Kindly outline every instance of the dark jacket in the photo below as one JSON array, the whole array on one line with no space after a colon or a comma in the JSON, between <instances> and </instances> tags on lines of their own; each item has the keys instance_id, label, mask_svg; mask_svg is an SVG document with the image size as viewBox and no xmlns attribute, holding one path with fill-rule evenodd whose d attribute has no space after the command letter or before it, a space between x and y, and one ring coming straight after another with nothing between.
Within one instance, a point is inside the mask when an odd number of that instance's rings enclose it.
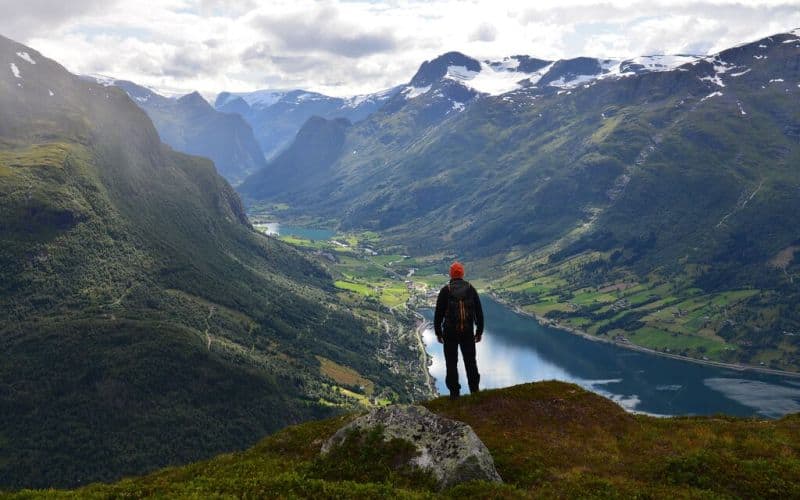
<instances>
[{"instance_id":1,"label":"dark jacket","mask_svg":"<svg viewBox=\"0 0 800 500\"><path fill-rule=\"evenodd\" d=\"M472 295L473 309L473 320L476 327L475 335L479 336L483 334L484 326L484 320L483 313L478 293L472 285L460 279L454 279L440 290L437 300L434 318L434 329L437 337L442 337L455 331L455 325L448 325L445 321L446 312L450 296L450 286L457 282L464 282L469 288L468 293ZM469 331L472 332L473 323L469 323Z\"/></svg>"}]
</instances>

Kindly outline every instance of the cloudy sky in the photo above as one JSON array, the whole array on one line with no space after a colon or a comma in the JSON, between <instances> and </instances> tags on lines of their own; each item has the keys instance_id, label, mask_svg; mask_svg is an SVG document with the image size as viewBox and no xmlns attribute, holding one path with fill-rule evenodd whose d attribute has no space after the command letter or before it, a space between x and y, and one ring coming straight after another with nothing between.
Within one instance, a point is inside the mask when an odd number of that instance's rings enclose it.
<instances>
[{"instance_id":1,"label":"cloudy sky","mask_svg":"<svg viewBox=\"0 0 800 500\"><path fill-rule=\"evenodd\" d=\"M550 59L580 56L620 57L659 53L712 53L733 45L800 27L800 0L727 1L543 0L533 2L493 0L481 1L342 0L338 1L289 0L0 0L0 33L31 46L78 73L110 75L171 92L198 90L209 96L223 90L242 91L264 88L280 89L301 88L336 95L350 95L375 91L408 81L421 63L451 49L481 58L521 54Z\"/></svg>"}]
</instances>

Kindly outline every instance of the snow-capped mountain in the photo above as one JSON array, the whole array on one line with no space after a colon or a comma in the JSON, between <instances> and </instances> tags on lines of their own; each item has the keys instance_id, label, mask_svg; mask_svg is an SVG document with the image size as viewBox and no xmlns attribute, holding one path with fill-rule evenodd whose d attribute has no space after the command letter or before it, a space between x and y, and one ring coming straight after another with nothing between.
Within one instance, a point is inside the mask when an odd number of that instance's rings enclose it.
<instances>
[{"instance_id":1,"label":"snow-capped mountain","mask_svg":"<svg viewBox=\"0 0 800 500\"><path fill-rule=\"evenodd\" d=\"M395 98L387 106L387 110L395 110L412 101L417 105L430 108L429 117L434 116L437 111L442 115L463 111L469 103L477 98L510 94L533 96L556 92L568 92L580 86L590 86L602 81L625 78L650 73L693 70L705 73L701 78L713 87L722 88L726 79L739 77L748 73L750 63L768 57L765 52L774 44L797 44L800 48L800 29L785 34L770 37L758 44L743 44L713 55L671 54L647 55L631 58L613 58L603 59L583 57L553 61L538 59L523 55L516 55L497 60L479 60L457 52L450 52L423 63L408 84L401 87Z\"/></svg>"},{"instance_id":2,"label":"snow-capped mountain","mask_svg":"<svg viewBox=\"0 0 800 500\"><path fill-rule=\"evenodd\" d=\"M399 86L376 93L356 96L347 98L333 97L318 93L301 90L260 90L252 92L223 92L218 95L215 102L216 110L240 114L252 127L262 149L267 157L273 156L289 144L306 121L313 116L317 116L330 119L345 118L351 122L359 122L380 108L399 91Z\"/></svg>"},{"instance_id":3,"label":"snow-capped mountain","mask_svg":"<svg viewBox=\"0 0 800 500\"><path fill-rule=\"evenodd\" d=\"M457 52L449 52L430 61L426 61L407 85L403 86L388 109L399 108L406 102L425 96L425 106L437 106L445 114L464 110L469 102L479 97L496 96L523 90L530 94L540 94L570 89L605 79L622 78L650 72L670 71L680 66L704 60L702 56L690 55L651 55L625 59L600 59L585 57L553 61L533 58L525 55L516 55L497 60L478 60ZM441 100L449 101L442 105Z\"/></svg>"},{"instance_id":4,"label":"snow-capped mountain","mask_svg":"<svg viewBox=\"0 0 800 500\"><path fill-rule=\"evenodd\" d=\"M442 237L442 248L452 248L453 234L436 234L441 214L454 214L466 221L460 237L467 243L463 251L495 245L509 247L544 241L564 227L562 218L568 213L581 228L598 206L624 207L615 220L629 220L650 209L653 200L668 200L661 213L649 213L653 222L665 213L682 220L668 203L677 198L694 220L706 217L694 200L715 189L725 190L726 203L744 207L742 192L754 193L768 169L782 169L795 162L800 136L796 112L800 82L800 31L795 30L705 56L654 55L623 59L580 58L550 61L518 56L484 62L453 51L422 64L411 80L384 107L363 122L347 128L339 157L326 156L323 163L284 154L274 163L294 175L289 184L280 172L269 167L242 184L242 192L255 201L284 202L320 216L338 212L353 227L395 228L418 242L427 251L433 238ZM301 152L314 150L317 138L309 132L287 151ZM666 164L676 168L673 179L647 178ZM653 182L639 198L620 200L641 186L642 179ZM730 210L719 215L710 226L731 223ZM690 168L700 178L683 179L683 168ZM624 242L650 230L643 226L639 234L619 236ZM686 183L692 183L694 195L684 199ZM649 171L640 167L646 164L656 166Z\"/></svg>"}]
</instances>

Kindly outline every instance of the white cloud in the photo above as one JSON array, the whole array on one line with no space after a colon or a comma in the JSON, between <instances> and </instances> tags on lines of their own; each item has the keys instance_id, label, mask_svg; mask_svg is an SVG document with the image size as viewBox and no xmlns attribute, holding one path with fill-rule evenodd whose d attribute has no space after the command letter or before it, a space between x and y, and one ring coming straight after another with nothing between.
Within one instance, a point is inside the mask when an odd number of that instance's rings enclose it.
<instances>
[{"instance_id":1,"label":"white cloud","mask_svg":"<svg viewBox=\"0 0 800 500\"><path fill-rule=\"evenodd\" d=\"M120 0L116 1L80 0L62 5L42 0L30 0L23 3L0 0L0 32L32 46L77 72L107 74L162 88L197 90L208 94L223 90L239 91L260 88L302 88L340 95L366 93L408 81L421 63L452 49L480 58L522 54L551 59L580 56L621 57L651 53L710 52L800 26L800 9L796 1L755 1L744 4L735 0L711 0L691 2L559 0L537 2L535 8L520 8L520 2L439 0L430 2L408 0L366 1L273 0L269 3L233 0Z\"/></svg>"},{"instance_id":2,"label":"white cloud","mask_svg":"<svg viewBox=\"0 0 800 500\"><path fill-rule=\"evenodd\" d=\"M478 41L491 42L495 40L497 36L497 28L493 25L487 22L483 22L473 31L469 38L469 41Z\"/></svg>"},{"instance_id":3,"label":"white cloud","mask_svg":"<svg viewBox=\"0 0 800 500\"><path fill-rule=\"evenodd\" d=\"M113 5L117 0L72 0L68 2L55 2L48 0L26 0L22 2L15 0L0 0L0 11L3 15L0 19L0 33L13 38L22 38L29 37L32 33L43 32L57 28L72 19L80 18L88 14Z\"/></svg>"}]
</instances>

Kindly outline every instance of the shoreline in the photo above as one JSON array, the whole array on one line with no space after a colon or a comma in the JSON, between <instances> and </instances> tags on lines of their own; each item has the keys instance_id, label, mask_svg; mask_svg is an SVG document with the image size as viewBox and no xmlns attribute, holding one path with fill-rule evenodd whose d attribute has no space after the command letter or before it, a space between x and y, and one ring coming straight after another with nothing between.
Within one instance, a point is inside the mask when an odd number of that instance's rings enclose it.
<instances>
[{"instance_id":1,"label":"shoreline","mask_svg":"<svg viewBox=\"0 0 800 500\"><path fill-rule=\"evenodd\" d=\"M488 295L494 300L518 314L535 320L542 326L551 327L583 338L590 341L604 343L645 354L649 354L686 362L726 369L743 373L749 372L796 378L800 378L800 372L794 372L771 368L710 360L706 360L660 351L635 344L629 341L623 342L594 335L574 327L563 325L542 316L523 310L519 305L500 297L493 291L488 291ZM431 362L431 356L427 352L422 333L427 322L421 314L413 308L409 308L418 320L415 333L425 357L425 367L430 387L438 395L435 379L427 369ZM391 271L397 279L403 280L402 277L385 266L383 266L387 271ZM280 224L280 222L274 221L270 223ZM262 221L258 221L262 224L267 225Z\"/></svg>"},{"instance_id":2,"label":"shoreline","mask_svg":"<svg viewBox=\"0 0 800 500\"><path fill-rule=\"evenodd\" d=\"M558 324L546 318L524 310L518 305L499 297L493 292L489 292L489 297L520 315L535 319L540 325L558 329L591 341L609 344L630 350L669 358L681 361L727 369L740 372L754 372L772 375L800 378L800 373L768 368L709 360L705 360L664 352L634 344L630 342L621 342L606 338L602 338L573 327Z\"/></svg>"},{"instance_id":3,"label":"shoreline","mask_svg":"<svg viewBox=\"0 0 800 500\"><path fill-rule=\"evenodd\" d=\"M432 390L433 394L437 397L441 395L436 386L436 379L430 372L429 368L433 362L433 358L427 351L427 347L424 341L423 332L429 324L427 320L417 310L409 308L409 309L417 319L417 323L415 329L415 333L424 357L425 359L424 368L428 385L428 389Z\"/></svg>"}]
</instances>

